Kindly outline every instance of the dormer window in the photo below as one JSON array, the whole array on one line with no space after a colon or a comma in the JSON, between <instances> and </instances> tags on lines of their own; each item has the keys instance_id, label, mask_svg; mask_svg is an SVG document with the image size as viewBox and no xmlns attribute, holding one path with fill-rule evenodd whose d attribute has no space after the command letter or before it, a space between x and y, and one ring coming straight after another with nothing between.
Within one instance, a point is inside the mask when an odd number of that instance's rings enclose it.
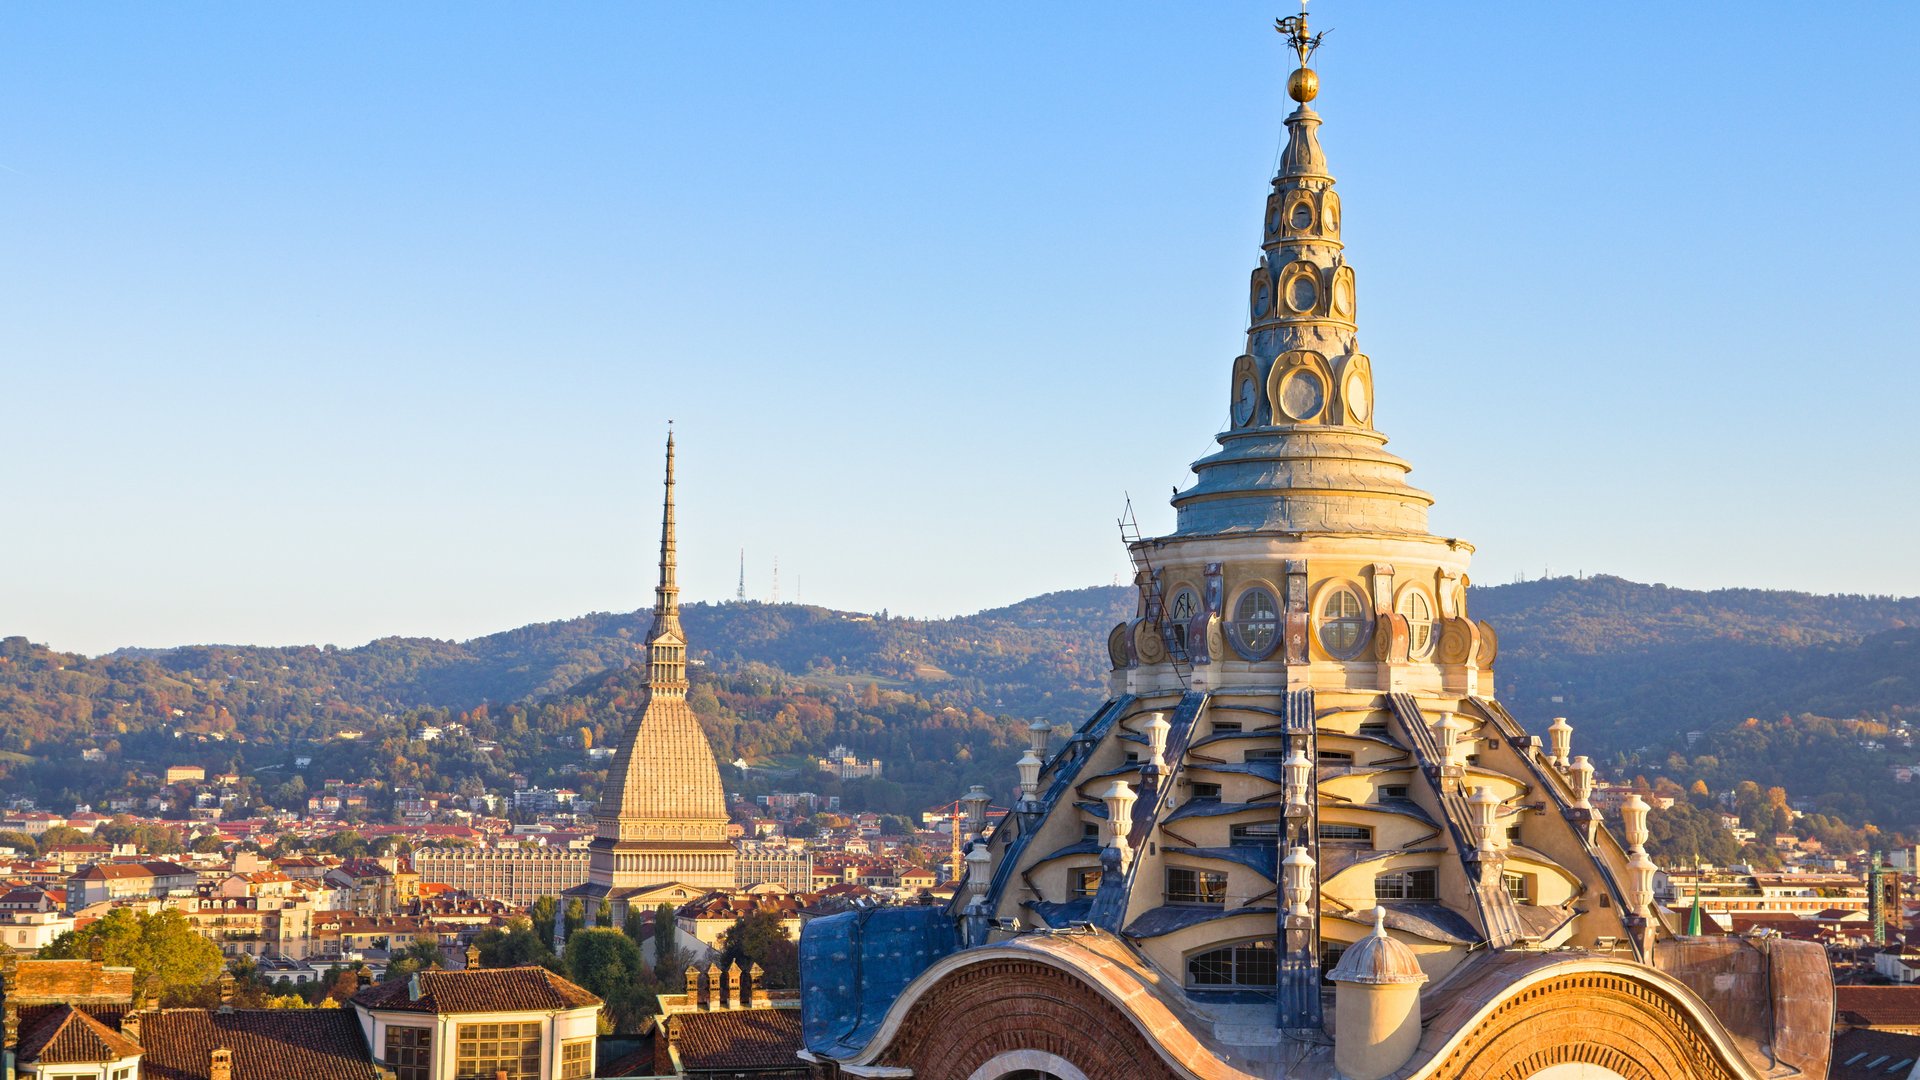
<instances>
[{"instance_id":1,"label":"dormer window","mask_svg":"<svg viewBox=\"0 0 1920 1080\"><path fill-rule=\"evenodd\" d=\"M1220 802L1222 797L1221 786L1216 783L1203 783L1195 782L1190 785L1189 801L1196 802Z\"/></svg>"},{"instance_id":2,"label":"dormer window","mask_svg":"<svg viewBox=\"0 0 1920 1080\"><path fill-rule=\"evenodd\" d=\"M1389 901L1431 901L1437 899L1437 871L1431 867L1383 873L1375 878L1375 899Z\"/></svg>"},{"instance_id":3,"label":"dormer window","mask_svg":"<svg viewBox=\"0 0 1920 1080\"><path fill-rule=\"evenodd\" d=\"M1405 800L1410 798L1410 786L1403 784L1395 784L1393 785L1383 785L1378 788L1379 798L1383 800Z\"/></svg>"},{"instance_id":4,"label":"dormer window","mask_svg":"<svg viewBox=\"0 0 1920 1080\"><path fill-rule=\"evenodd\" d=\"M1240 733L1243 729L1242 723L1237 721L1215 721L1212 725L1212 730L1215 735L1231 733Z\"/></svg>"},{"instance_id":5,"label":"dormer window","mask_svg":"<svg viewBox=\"0 0 1920 1080\"><path fill-rule=\"evenodd\" d=\"M1171 904L1189 904L1219 906L1225 904L1227 876L1226 872L1183 868L1169 868L1166 873L1166 903Z\"/></svg>"}]
</instances>

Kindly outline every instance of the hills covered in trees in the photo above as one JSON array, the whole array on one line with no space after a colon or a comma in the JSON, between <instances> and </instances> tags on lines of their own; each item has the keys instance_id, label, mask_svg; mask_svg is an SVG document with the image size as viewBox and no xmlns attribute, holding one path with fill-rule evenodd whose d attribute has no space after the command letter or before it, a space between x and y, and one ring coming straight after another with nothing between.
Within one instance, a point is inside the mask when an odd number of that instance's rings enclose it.
<instances>
[{"instance_id":1,"label":"hills covered in trees","mask_svg":"<svg viewBox=\"0 0 1920 1080\"><path fill-rule=\"evenodd\" d=\"M17 637L0 641L0 785L46 798L95 801L171 763L192 762L241 774L240 788L253 804L292 805L327 777L471 794L503 788L510 773L592 794L602 775L585 750L617 741L637 685L623 666L635 655L650 615L644 611L537 624L464 642L386 638L356 648L203 646L82 656L52 651ZM1602 764L1726 790L1744 778L1779 786L1850 818L1920 824L1920 784L1897 784L1888 766L1912 763L1895 735L1920 704L1920 600L1742 590L1699 592L1598 577L1552 579L1473 589L1473 613L1500 631L1499 690L1511 709L1537 731L1555 714L1572 718L1582 749ZM907 814L977 781L1006 788L1026 719L1077 722L1105 696L1105 632L1134 609L1128 587L1100 587L1055 593L952 620L920 620L763 603L689 604L683 612L695 659L693 703L723 760L738 758L806 772L728 775L734 787L778 786L843 794L851 805ZM838 744L888 762L885 780L840 783L813 772L803 759Z\"/></svg>"}]
</instances>

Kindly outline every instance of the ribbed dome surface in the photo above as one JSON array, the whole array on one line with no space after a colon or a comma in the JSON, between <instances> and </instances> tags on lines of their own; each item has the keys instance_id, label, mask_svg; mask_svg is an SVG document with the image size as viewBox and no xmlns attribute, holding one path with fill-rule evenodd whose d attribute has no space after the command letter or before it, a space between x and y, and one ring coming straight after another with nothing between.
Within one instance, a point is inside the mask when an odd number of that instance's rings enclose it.
<instances>
[{"instance_id":1,"label":"ribbed dome surface","mask_svg":"<svg viewBox=\"0 0 1920 1080\"><path fill-rule=\"evenodd\" d=\"M1345 950L1337 964L1328 975L1329 981L1382 985L1426 982L1426 978L1411 948L1387 935L1384 924L1385 908L1376 908L1374 932Z\"/></svg>"}]
</instances>

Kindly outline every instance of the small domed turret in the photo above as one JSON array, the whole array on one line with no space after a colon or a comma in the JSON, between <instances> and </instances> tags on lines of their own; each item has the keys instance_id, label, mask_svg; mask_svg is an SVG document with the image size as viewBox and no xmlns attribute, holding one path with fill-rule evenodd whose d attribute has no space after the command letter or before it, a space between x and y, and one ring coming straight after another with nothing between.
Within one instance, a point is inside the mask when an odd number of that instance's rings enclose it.
<instances>
[{"instance_id":1,"label":"small domed turret","mask_svg":"<svg viewBox=\"0 0 1920 1080\"><path fill-rule=\"evenodd\" d=\"M1347 949L1327 977L1336 985L1335 1024L1335 1065L1346 1080L1380 1080L1401 1068L1416 1050L1421 1034L1419 988L1427 979L1411 948L1386 934L1384 907L1376 907L1373 932Z\"/></svg>"}]
</instances>

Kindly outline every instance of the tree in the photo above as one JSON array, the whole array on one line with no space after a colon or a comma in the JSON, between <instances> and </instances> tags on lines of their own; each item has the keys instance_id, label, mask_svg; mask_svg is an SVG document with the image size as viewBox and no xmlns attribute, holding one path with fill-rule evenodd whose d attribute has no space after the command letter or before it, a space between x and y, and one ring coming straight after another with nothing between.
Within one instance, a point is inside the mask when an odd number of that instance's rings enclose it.
<instances>
[{"instance_id":1,"label":"tree","mask_svg":"<svg viewBox=\"0 0 1920 1080\"><path fill-rule=\"evenodd\" d=\"M444 968L444 957L437 940L431 937L423 937L414 940L393 954L386 972L381 981L391 981L408 977L417 971Z\"/></svg>"},{"instance_id":2,"label":"tree","mask_svg":"<svg viewBox=\"0 0 1920 1080\"><path fill-rule=\"evenodd\" d=\"M790 988L798 986L798 947L788 935L781 912L769 909L757 911L738 920L721 937L723 956L720 964L723 968L737 962L744 970L756 962L762 967L764 980L767 986Z\"/></svg>"},{"instance_id":3,"label":"tree","mask_svg":"<svg viewBox=\"0 0 1920 1080\"><path fill-rule=\"evenodd\" d=\"M475 936L473 943L479 949L482 966L487 968L541 966L557 971L561 969L560 962L535 924L523 919L516 919L507 929L490 928Z\"/></svg>"},{"instance_id":4,"label":"tree","mask_svg":"<svg viewBox=\"0 0 1920 1080\"><path fill-rule=\"evenodd\" d=\"M671 959L675 951L675 930L676 910L672 904L663 902L656 907L653 916L655 970L665 979L674 972L661 970L663 965Z\"/></svg>"},{"instance_id":5,"label":"tree","mask_svg":"<svg viewBox=\"0 0 1920 1080\"><path fill-rule=\"evenodd\" d=\"M569 978L604 1001L616 1032L637 1031L640 1020L653 1011L644 998L652 985L645 971L639 948L626 934L616 929L599 927L579 930L568 938L563 959Z\"/></svg>"},{"instance_id":6,"label":"tree","mask_svg":"<svg viewBox=\"0 0 1920 1080\"><path fill-rule=\"evenodd\" d=\"M111 966L133 967L137 984L156 977L164 999L182 1000L213 982L224 964L218 947L197 933L181 912L170 910L149 914L119 907L85 928L62 933L36 955L43 959L99 959Z\"/></svg>"}]
</instances>

